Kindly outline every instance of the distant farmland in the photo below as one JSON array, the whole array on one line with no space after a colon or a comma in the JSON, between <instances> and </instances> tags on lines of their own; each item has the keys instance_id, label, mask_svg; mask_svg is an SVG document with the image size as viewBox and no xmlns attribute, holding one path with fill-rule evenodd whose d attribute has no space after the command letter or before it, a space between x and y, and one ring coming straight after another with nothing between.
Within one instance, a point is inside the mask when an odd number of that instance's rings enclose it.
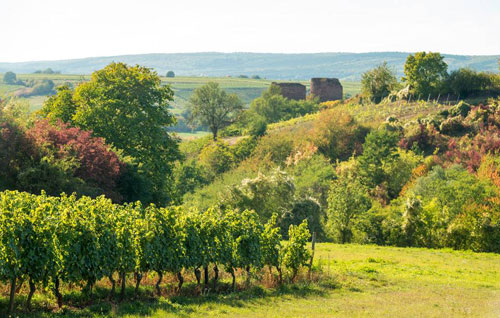
<instances>
[{"instance_id":1,"label":"distant farmland","mask_svg":"<svg viewBox=\"0 0 500 318\"><path fill-rule=\"evenodd\" d=\"M175 93L172 105L172 112L179 116L184 110L190 96L195 88L199 87L208 82L213 81L219 83L221 87L230 93L235 93L248 105L254 99L260 96L263 91L270 85L273 80L244 78L230 77L178 77L170 78L162 77L162 83L171 85ZM75 86L79 83L89 80L90 75L60 74L17 74L18 79L25 81L30 80L41 80L48 79L53 80L56 86L66 83L70 83ZM360 82L342 82L344 89L344 95L352 96L360 92ZM19 85L7 85L0 82L0 96L3 98L24 87ZM47 96L34 96L25 99L29 101L32 110L40 109ZM309 81L300 81L305 85L309 88Z\"/></svg>"}]
</instances>

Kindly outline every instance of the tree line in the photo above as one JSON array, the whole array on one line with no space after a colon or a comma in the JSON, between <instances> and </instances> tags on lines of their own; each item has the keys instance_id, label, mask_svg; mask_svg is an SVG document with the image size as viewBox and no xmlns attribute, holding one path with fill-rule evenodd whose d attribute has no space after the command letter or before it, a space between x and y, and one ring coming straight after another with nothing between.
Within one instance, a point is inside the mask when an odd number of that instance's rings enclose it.
<instances>
[{"instance_id":1,"label":"tree line","mask_svg":"<svg viewBox=\"0 0 500 318\"><path fill-rule=\"evenodd\" d=\"M408 55L404 67L404 75L399 82L394 72L386 62L362 74L362 97L379 104L385 97L390 99L399 98L418 100L431 98L436 99L440 97L445 101L450 95L456 100L472 97L490 97L500 94L500 75L493 73L475 71L469 68L462 68L448 72L448 66L444 60L444 56L436 52L419 52Z\"/></svg>"}]
</instances>

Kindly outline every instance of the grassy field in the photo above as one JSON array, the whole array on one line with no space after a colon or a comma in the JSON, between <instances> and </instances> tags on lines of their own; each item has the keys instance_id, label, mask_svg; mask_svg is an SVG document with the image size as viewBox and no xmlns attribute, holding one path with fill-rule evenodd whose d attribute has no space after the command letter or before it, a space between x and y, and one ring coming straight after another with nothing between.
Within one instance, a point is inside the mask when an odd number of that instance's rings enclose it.
<instances>
[{"instance_id":1,"label":"grassy field","mask_svg":"<svg viewBox=\"0 0 500 318\"><path fill-rule=\"evenodd\" d=\"M164 286L165 294L159 298L152 295L154 277L149 277L140 292L139 299L134 298L132 290L128 290L128 300L122 303L106 300L106 282L101 282L92 301L85 298L74 289L65 291L65 306L61 311L54 308L54 300L50 293L37 293L34 297L36 311L28 313L19 309L14 317L124 317L128 318L153 317L350 317L500 317L500 255L456 251L352 245L340 245L324 243L317 245L313 283L303 277L298 284L273 287L270 278L265 274L260 283L254 281L254 287L244 288L243 277L239 278L239 292L228 294L229 279L226 275L218 293L208 292L195 296L197 287L192 283L185 284L181 296L173 292L175 281L170 277ZM0 303L0 311L5 312L8 291L4 286ZM191 274L185 273L186 278L192 279ZM23 297L18 297L18 303L24 301ZM266 289L262 285L271 286Z\"/></svg>"},{"instance_id":2,"label":"grassy field","mask_svg":"<svg viewBox=\"0 0 500 318\"><path fill-rule=\"evenodd\" d=\"M178 77L170 78L162 77L162 83L171 85L175 93L172 105L172 112L178 115L182 112L188 100L194 89L210 81L214 81L220 84L221 87L231 93L235 93L243 100L245 104L248 104L254 99L260 96L262 92L271 84L272 80L228 77ZM18 79L25 81L28 80L39 80L48 79L53 80L56 86L65 83L71 83L75 86L80 83L89 79L89 75L44 74L43 74L17 74ZM344 93L352 96L360 92L360 83L356 82L341 82L344 86ZM0 97L7 96L16 90L22 88L22 86L16 85L6 85L0 81ZM36 110L41 107L46 96L35 96L27 99L30 103L32 109ZM309 88L309 81L301 82Z\"/></svg>"}]
</instances>

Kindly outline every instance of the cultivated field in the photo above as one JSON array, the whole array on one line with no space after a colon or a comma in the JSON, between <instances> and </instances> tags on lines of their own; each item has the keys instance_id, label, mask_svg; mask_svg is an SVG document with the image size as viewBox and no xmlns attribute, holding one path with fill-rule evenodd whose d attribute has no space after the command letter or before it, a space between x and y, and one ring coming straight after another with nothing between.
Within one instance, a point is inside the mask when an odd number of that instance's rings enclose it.
<instances>
[{"instance_id":1,"label":"cultivated field","mask_svg":"<svg viewBox=\"0 0 500 318\"><path fill-rule=\"evenodd\" d=\"M128 300L122 303L107 301L106 296L109 290L107 281L99 282L94 300L85 299L79 292L79 287L64 286L63 291L68 306L59 311L54 308L55 300L50 292L38 293L34 297L35 311L31 313L17 311L15 317L124 317L130 318L151 317L346 317L500 317L500 255L457 251L353 245L342 245L323 243L317 245L315 264L316 269L312 283L307 282L304 272L300 283L279 287L265 288L273 285L265 274L259 281L254 277L253 287L244 287L243 275L239 276L239 291L233 294L224 292L217 294L210 290L201 295L196 295L196 289L193 283L186 284L181 295L176 295L173 290L176 283L174 278L169 278L166 288L170 292L159 298L153 296L154 277L147 278L136 300L131 287L129 291ZM6 310L8 295L7 286L3 286L0 305L2 313ZM225 277L220 289L229 288L229 277ZM193 281L192 275L186 273L186 277ZM24 297L18 297L18 302L24 301ZM20 292L26 296L26 291Z\"/></svg>"},{"instance_id":2,"label":"cultivated field","mask_svg":"<svg viewBox=\"0 0 500 318\"><path fill-rule=\"evenodd\" d=\"M247 105L254 99L260 96L263 91L271 84L272 80L229 77L182 77L178 77L170 78L162 77L162 82L166 84L171 84L174 91L174 101L172 104L172 112L177 115L181 114L188 100L194 89L205 84L210 81L214 81L220 84L221 87L230 93L236 93L243 101ZM65 83L71 83L75 86L79 83L87 80L91 77L88 75L46 74L17 74L17 78L24 81L31 80L41 80L48 79L53 80L56 86ZM351 97L360 92L360 82L342 82L344 89L344 93ZM8 85L0 81L0 98L6 96L23 87L18 85ZM32 111L41 108L46 96L33 96L35 97L26 98L30 103ZM309 81L302 81L303 84L309 89ZM4 74L0 74L1 79Z\"/></svg>"}]
</instances>

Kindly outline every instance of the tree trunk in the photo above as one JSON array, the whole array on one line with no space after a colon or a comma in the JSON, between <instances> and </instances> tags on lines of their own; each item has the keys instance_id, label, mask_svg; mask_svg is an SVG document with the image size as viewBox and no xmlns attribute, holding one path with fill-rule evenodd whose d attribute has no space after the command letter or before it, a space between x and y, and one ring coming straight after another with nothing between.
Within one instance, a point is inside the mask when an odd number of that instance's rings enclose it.
<instances>
[{"instance_id":1,"label":"tree trunk","mask_svg":"<svg viewBox=\"0 0 500 318\"><path fill-rule=\"evenodd\" d=\"M85 294L87 294L91 299L93 295L93 292L92 294L94 282L92 280L88 280L86 285L84 289L85 290Z\"/></svg>"},{"instance_id":2,"label":"tree trunk","mask_svg":"<svg viewBox=\"0 0 500 318\"><path fill-rule=\"evenodd\" d=\"M16 284L16 277L15 277L11 279L11 284L9 304L9 308L8 311L10 315L13 312L15 303Z\"/></svg>"},{"instance_id":3,"label":"tree trunk","mask_svg":"<svg viewBox=\"0 0 500 318\"><path fill-rule=\"evenodd\" d=\"M110 281L112 285L112 287L110 292L108 298L111 299L114 297L115 289L116 282L115 281L113 277L113 274L110 274L108 277L108 278Z\"/></svg>"},{"instance_id":4,"label":"tree trunk","mask_svg":"<svg viewBox=\"0 0 500 318\"><path fill-rule=\"evenodd\" d=\"M236 282L235 282L236 280L235 273L233 268L232 267L230 272L232 277L232 288L234 292L236 289Z\"/></svg>"},{"instance_id":5,"label":"tree trunk","mask_svg":"<svg viewBox=\"0 0 500 318\"><path fill-rule=\"evenodd\" d=\"M29 281L29 285L30 289L29 294L27 300L27 307L30 312L32 308L31 306L31 302L34 292L35 294L36 288L36 287L30 276Z\"/></svg>"},{"instance_id":6,"label":"tree trunk","mask_svg":"<svg viewBox=\"0 0 500 318\"><path fill-rule=\"evenodd\" d=\"M292 274L291 282L293 283L297 275L298 271L297 269L293 269Z\"/></svg>"},{"instance_id":7,"label":"tree trunk","mask_svg":"<svg viewBox=\"0 0 500 318\"><path fill-rule=\"evenodd\" d=\"M281 267L277 266L276 266L279 276L279 283L282 284L283 280L282 274L282 270Z\"/></svg>"},{"instance_id":8,"label":"tree trunk","mask_svg":"<svg viewBox=\"0 0 500 318\"><path fill-rule=\"evenodd\" d=\"M123 300L125 296L126 282L126 274L127 273L124 272L120 273L121 284L120 299L121 300Z\"/></svg>"},{"instance_id":9,"label":"tree trunk","mask_svg":"<svg viewBox=\"0 0 500 318\"><path fill-rule=\"evenodd\" d=\"M217 128L213 128L212 130L213 136L213 140L216 141L217 141L218 131L218 129Z\"/></svg>"},{"instance_id":10,"label":"tree trunk","mask_svg":"<svg viewBox=\"0 0 500 318\"><path fill-rule=\"evenodd\" d=\"M184 280L182 274L180 270L177 274L178 282L179 280L178 285L178 293L180 293Z\"/></svg>"},{"instance_id":11,"label":"tree trunk","mask_svg":"<svg viewBox=\"0 0 500 318\"><path fill-rule=\"evenodd\" d=\"M62 294L60 293L59 289L60 285L60 281L58 277L57 276L54 280L54 293L57 300L58 306L60 308L62 308L63 302Z\"/></svg>"},{"instance_id":12,"label":"tree trunk","mask_svg":"<svg viewBox=\"0 0 500 318\"><path fill-rule=\"evenodd\" d=\"M207 288L209 283L209 274L208 265L206 266L204 266L204 284L205 288Z\"/></svg>"},{"instance_id":13,"label":"tree trunk","mask_svg":"<svg viewBox=\"0 0 500 318\"><path fill-rule=\"evenodd\" d=\"M135 292L135 296L137 296L139 291L140 283L142 279L142 274L138 272L136 272L136 281Z\"/></svg>"},{"instance_id":14,"label":"tree trunk","mask_svg":"<svg viewBox=\"0 0 500 318\"><path fill-rule=\"evenodd\" d=\"M19 281L15 284L17 285L16 288L16 293L19 293L22 288L25 281L24 277L23 279L22 277L21 280L17 280Z\"/></svg>"},{"instance_id":15,"label":"tree trunk","mask_svg":"<svg viewBox=\"0 0 500 318\"><path fill-rule=\"evenodd\" d=\"M308 277L310 281L311 279L312 268L315 251L315 250L316 232L313 232L312 237L311 247L312 251L310 260L308 268Z\"/></svg>"},{"instance_id":16,"label":"tree trunk","mask_svg":"<svg viewBox=\"0 0 500 318\"><path fill-rule=\"evenodd\" d=\"M200 272L199 268L195 268L195 270L194 271L197 282L198 287L201 283L201 270Z\"/></svg>"},{"instance_id":17,"label":"tree trunk","mask_svg":"<svg viewBox=\"0 0 500 318\"><path fill-rule=\"evenodd\" d=\"M216 290L216 286L219 275L219 270L216 264L214 266L214 276L213 287L214 291Z\"/></svg>"},{"instance_id":18,"label":"tree trunk","mask_svg":"<svg viewBox=\"0 0 500 318\"><path fill-rule=\"evenodd\" d=\"M247 274L246 283L248 286L250 283L251 278L250 271L250 266L247 266L246 269Z\"/></svg>"},{"instance_id":19,"label":"tree trunk","mask_svg":"<svg viewBox=\"0 0 500 318\"><path fill-rule=\"evenodd\" d=\"M155 285L157 294L158 294L159 297L161 294L160 284L161 284L163 276L163 273L161 271L157 271L158 275L158 280L156 284Z\"/></svg>"}]
</instances>

